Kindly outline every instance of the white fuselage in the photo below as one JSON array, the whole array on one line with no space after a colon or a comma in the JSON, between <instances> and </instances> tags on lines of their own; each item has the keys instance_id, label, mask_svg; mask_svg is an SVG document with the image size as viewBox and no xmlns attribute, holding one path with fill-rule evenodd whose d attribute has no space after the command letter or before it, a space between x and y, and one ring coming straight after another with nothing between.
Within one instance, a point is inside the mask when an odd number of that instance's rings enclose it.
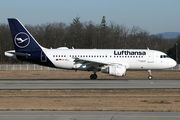
<instances>
[{"instance_id":1,"label":"white fuselage","mask_svg":"<svg viewBox=\"0 0 180 120\"><path fill-rule=\"evenodd\" d=\"M73 61L77 58L84 60L97 62L109 64L121 64L127 67L125 68L128 69L138 69L136 70L143 69L164 69L173 67L177 64L176 63L173 59L169 58L165 53L158 51L154 50L138 49L43 49L43 50L47 56L51 61L57 68L68 69L74 69L87 70L88 62L87 64L79 62L77 62Z\"/></svg>"}]
</instances>

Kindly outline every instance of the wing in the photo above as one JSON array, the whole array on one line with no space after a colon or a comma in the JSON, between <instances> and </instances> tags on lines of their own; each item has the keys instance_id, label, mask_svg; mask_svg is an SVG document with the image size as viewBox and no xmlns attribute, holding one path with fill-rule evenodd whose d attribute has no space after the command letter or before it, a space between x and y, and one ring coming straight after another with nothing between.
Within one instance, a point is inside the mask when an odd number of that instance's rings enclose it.
<instances>
[{"instance_id":1,"label":"wing","mask_svg":"<svg viewBox=\"0 0 180 120\"><path fill-rule=\"evenodd\" d=\"M83 58L74 58L75 65L76 64L82 64L83 67L85 65L87 69L91 69L95 68L95 69L99 70L102 68L100 67L107 66L120 65L118 66L126 65L127 67L126 63L119 63L109 62L96 60Z\"/></svg>"}]
</instances>

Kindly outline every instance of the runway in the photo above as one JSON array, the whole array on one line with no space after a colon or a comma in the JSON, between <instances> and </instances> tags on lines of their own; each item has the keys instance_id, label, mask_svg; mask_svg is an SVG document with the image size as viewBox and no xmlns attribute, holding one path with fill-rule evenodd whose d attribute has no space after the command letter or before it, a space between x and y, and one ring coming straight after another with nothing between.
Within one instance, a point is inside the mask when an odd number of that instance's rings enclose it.
<instances>
[{"instance_id":1,"label":"runway","mask_svg":"<svg viewBox=\"0 0 180 120\"><path fill-rule=\"evenodd\" d=\"M154 89L158 88L157 89L161 88L162 89L167 88L171 89L180 88L180 80L38 80L40 79L32 80L9 80L1 79L0 82L0 89L15 89L19 90L24 89ZM0 120L12 120L10 119L17 120L30 120L34 119L39 120L53 120L57 119L68 120L133 120L153 120L151 119L158 120L175 120L180 119L180 112L135 112L103 111L0 111Z\"/></svg>"},{"instance_id":2,"label":"runway","mask_svg":"<svg viewBox=\"0 0 180 120\"><path fill-rule=\"evenodd\" d=\"M156 120L175 120L180 119L180 113L178 112L126 112L108 111L0 111L0 119L3 120L7 119L8 120L30 120L34 119L39 120L56 120L54 119L61 120L133 120Z\"/></svg>"},{"instance_id":3,"label":"runway","mask_svg":"<svg viewBox=\"0 0 180 120\"><path fill-rule=\"evenodd\" d=\"M27 79L23 80L1 79L0 82L0 89L160 89L158 88L165 89L171 89L180 88L180 80L48 80L43 80L37 79L29 80Z\"/></svg>"}]
</instances>

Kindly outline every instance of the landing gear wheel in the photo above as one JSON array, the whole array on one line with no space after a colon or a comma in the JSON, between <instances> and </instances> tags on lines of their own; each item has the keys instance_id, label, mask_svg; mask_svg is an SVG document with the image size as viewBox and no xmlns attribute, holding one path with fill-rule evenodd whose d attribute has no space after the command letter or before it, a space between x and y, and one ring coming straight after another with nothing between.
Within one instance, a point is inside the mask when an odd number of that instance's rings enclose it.
<instances>
[{"instance_id":1,"label":"landing gear wheel","mask_svg":"<svg viewBox=\"0 0 180 120\"><path fill-rule=\"evenodd\" d=\"M94 76L95 74L95 79L97 79L97 75L95 73Z\"/></svg>"},{"instance_id":2,"label":"landing gear wheel","mask_svg":"<svg viewBox=\"0 0 180 120\"><path fill-rule=\"evenodd\" d=\"M153 76L152 78L151 70L148 70L148 79L151 80L152 80Z\"/></svg>"},{"instance_id":3,"label":"landing gear wheel","mask_svg":"<svg viewBox=\"0 0 180 120\"><path fill-rule=\"evenodd\" d=\"M147 77L149 78L147 79L152 80L153 77L151 75Z\"/></svg>"},{"instance_id":4,"label":"landing gear wheel","mask_svg":"<svg viewBox=\"0 0 180 120\"><path fill-rule=\"evenodd\" d=\"M97 77L97 75L95 74L91 74L90 77L90 79L96 79Z\"/></svg>"}]
</instances>

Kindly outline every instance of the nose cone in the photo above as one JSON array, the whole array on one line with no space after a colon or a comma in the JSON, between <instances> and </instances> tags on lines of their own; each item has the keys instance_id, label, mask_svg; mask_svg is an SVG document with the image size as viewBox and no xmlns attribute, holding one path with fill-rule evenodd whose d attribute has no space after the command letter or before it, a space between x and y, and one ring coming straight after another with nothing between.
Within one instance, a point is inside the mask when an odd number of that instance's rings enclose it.
<instances>
[{"instance_id":1,"label":"nose cone","mask_svg":"<svg viewBox=\"0 0 180 120\"><path fill-rule=\"evenodd\" d=\"M174 67L178 64L177 63L175 60L171 59L170 65L172 66L170 67Z\"/></svg>"}]
</instances>

